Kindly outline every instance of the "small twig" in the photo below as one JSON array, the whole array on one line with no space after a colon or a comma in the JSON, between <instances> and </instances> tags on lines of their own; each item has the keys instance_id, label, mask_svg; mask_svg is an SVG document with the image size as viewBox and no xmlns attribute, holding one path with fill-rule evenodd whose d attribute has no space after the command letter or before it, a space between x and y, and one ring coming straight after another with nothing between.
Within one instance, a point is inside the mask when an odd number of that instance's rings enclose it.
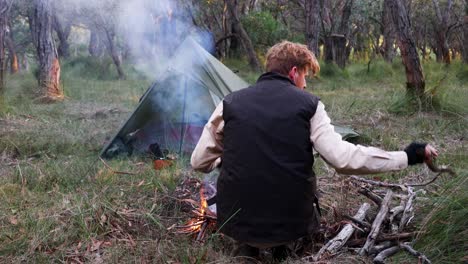
<instances>
[{"instance_id":1,"label":"small twig","mask_svg":"<svg viewBox=\"0 0 468 264\"><path fill-rule=\"evenodd\" d=\"M417 251L414 248L413 249L409 243L400 243L400 248L404 249L412 255L418 257L419 260L422 260L422 263L425 264L423 263L431 264L431 261L423 254ZM418 263L420 263L419 261Z\"/></svg>"},{"instance_id":2,"label":"small twig","mask_svg":"<svg viewBox=\"0 0 468 264\"><path fill-rule=\"evenodd\" d=\"M138 173L129 172L119 171L114 170L111 166L109 166L100 156L99 158L106 168L107 167L112 173L119 174L134 175L138 175Z\"/></svg>"},{"instance_id":3,"label":"small twig","mask_svg":"<svg viewBox=\"0 0 468 264\"><path fill-rule=\"evenodd\" d=\"M369 253L369 251L373 246L380 232L381 226L388 212L389 204L390 204L393 193L391 190L388 190L382 202L381 207L372 225L372 227L365 244L361 249L358 254L362 256Z\"/></svg>"},{"instance_id":4,"label":"small twig","mask_svg":"<svg viewBox=\"0 0 468 264\"><path fill-rule=\"evenodd\" d=\"M448 173L452 175L452 176L455 175L454 171L448 168L444 167L439 169L440 171L436 176L429 181L424 183L418 184L405 184L406 186L413 187L419 187L426 186L434 182L440 175L444 173Z\"/></svg>"},{"instance_id":5,"label":"small twig","mask_svg":"<svg viewBox=\"0 0 468 264\"><path fill-rule=\"evenodd\" d=\"M377 181L366 179L353 175L352 175L348 177L352 178L351 179L366 183L373 185L390 188L399 188L402 190L406 190L406 188L403 184L388 183Z\"/></svg>"},{"instance_id":6,"label":"small twig","mask_svg":"<svg viewBox=\"0 0 468 264\"><path fill-rule=\"evenodd\" d=\"M197 241L201 241L203 239L205 231L208 225L208 223L206 220L202 225L199 232L197 237L196 240Z\"/></svg>"}]
</instances>

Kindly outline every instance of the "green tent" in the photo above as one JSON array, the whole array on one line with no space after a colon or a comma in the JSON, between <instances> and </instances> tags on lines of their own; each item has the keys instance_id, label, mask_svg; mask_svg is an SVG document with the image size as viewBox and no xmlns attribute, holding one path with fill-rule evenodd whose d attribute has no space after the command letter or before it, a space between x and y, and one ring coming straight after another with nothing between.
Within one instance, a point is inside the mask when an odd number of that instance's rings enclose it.
<instances>
[{"instance_id":1,"label":"green tent","mask_svg":"<svg viewBox=\"0 0 468 264\"><path fill-rule=\"evenodd\" d=\"M142 97L136 109L108 144L103 149L100 156L104 158L111 158L121 154L127 155L136 154L151 154L157 157L163 157L170 153L190 153L194 148L202 132L204 126L217 105L225 96L232 92L249 86L245 82L205 50L192 38L188 37L175 52L170 65L165 71L164 78L152 84ZM352 129L335 125L335 130L346 139L358 136Z\"/></svg>"},{"instance_id":2,"label":"green tent","mask_svg":"<svg viewBox=\"0 0 468 264\"><path fill-rule=\"evenodd\" d=\"M120 154L151 153L157 155L172 153L187 153L192 151L196 144L207 121L217 105L225 96L234 91L247 87L249 85L241 79L204 49L193 39L189 37L178 47L170 61L171 65L165 69L164 78L152 84L142 97L136 109L114 137L104 148L101 153L102 158L111 158Z\"/></svg>"}]
</instances>

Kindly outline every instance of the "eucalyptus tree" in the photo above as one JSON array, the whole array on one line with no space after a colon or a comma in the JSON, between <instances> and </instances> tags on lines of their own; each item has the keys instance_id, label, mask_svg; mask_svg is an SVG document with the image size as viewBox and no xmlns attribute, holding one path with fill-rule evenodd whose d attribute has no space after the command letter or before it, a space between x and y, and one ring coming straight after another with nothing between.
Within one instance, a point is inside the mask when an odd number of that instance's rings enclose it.
<instances>
[{"instance_id":1,"label":"eucalyptus tree","mask_svg":"<svg viewBox=\"0 0 468 264\"><path fill-rule=\"evenodd\" d=\"M387 2L386 5L390 10L397 35L397 41L401 54L402 59L405 69L407 81L407 91L415 95L420 98L424 98L425 83L425 79L414 39L409 16L406 6L402 0L383 0Z\"/></svg>"},{"instance_id":2,"label":"eucalyptus tree","mask_svg":"<svg viewBox=\"0 0 468 264\"><path fill-rule=\"evenodd\" d=\"M8 22L9 12L13 1L11 0L0 0L0 100L3 100L3 97L5 82L4 76L5 72L5 49L4 47L5 39L8 29ZM1 105L3 103L1 102L0 102Z\"/></svg>"},{"instance_id":3,"label":"eucalyptus tree","mask_svg":"<svg viewBox=\"0 0 468 264\"><path fill-rule=\"evenodd\" d=\"M62 100L64 97L63 91L60 85L60 65L55 40L53 36L53 7L52 0L34 0L30 12L29 21L33 42L36 48L39 65L38 82L39 88L37 92L38 98L40 101L47 102Z\"/></svg>"}]
</instances>

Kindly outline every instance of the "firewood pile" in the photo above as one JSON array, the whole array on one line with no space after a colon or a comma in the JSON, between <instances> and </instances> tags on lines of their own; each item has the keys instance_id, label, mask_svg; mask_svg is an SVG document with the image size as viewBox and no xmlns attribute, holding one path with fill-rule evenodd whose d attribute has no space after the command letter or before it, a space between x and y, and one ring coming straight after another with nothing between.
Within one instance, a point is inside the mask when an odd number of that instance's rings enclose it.
<instances>
[{"instance_id":1,"label":"firewood pile","mask_svg":"<svg viewBox=\"0 0 468 264\"><path fill-rule=\"evenodd\" d=\"M418 235L412 224L415 216L415 203L417 195L426 192L421 188L432 183L443 173L455 174L452 170L441 166L440 168L434 167L438 174L428 182L415 184L401 184L384 182L366 179L356 176L347 176L349 183L368 202L362 202L354 215L343 215L345 220L338 223L327 223L333 226L342 226L326 236L329 240L321 238L319 242L323 242L323 246L314 250L315 254L306 255L302 260L308 262L326 261L346 252L353 251L363 257L372 257L375 263L384 263L385 259L401 251L405 251L418 258L419 263L432 263L423 253L415 250L412 246L411 240ZM216 230L216 210L210 210L207 201L213 194L208 185L199 179L189 177L176 190L178 199L186 207L185 211L189 213L190 221L183 225L173 225L167 229L173 229L174 233L192 236L198 241L203 242L206 236Z\"/></svg>"},{"instance_id":2,"label":"firewood pile","mask_svg":"<svg viewBox=\"0 0 468 264\"><path fill-rule=\"evenodd\" d=\"M423 253L414 250L410 241L417 233L412 231L411 223L415 215L415 208L414 206L416 197L419 192L415 188L425 186L433 182L443 173L455 174L453 171L445 167L435 170L439 173L431 180L422 184L400 184L383 182L366 179L356 176L350 176L351 184L358 188L358 193L369 199L371 202L363 202L354 216L344 216L348 221L334 237L325 243L316 254L303 258L303 260L310 261L318 261L328 259L340 253L343 248L355 249L357 254L361 256L368 256L372 257L374 263L384 263L385 259L403 250L418 258L419 263L432 263ZM371 214L371 204L378 208L377 214Z\"/></svg>"}]
</instances>

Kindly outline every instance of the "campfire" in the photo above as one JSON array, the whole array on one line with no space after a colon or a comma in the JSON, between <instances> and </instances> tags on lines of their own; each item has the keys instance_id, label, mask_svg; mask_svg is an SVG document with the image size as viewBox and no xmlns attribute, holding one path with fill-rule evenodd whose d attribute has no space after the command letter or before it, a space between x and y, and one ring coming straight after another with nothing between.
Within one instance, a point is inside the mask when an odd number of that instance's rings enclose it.
<instances>
[{"instance_id":1,"label":"campfire","mask_svg":"<svg viewBox=\"0 0 468 264\"><path fill-rule=\"evenodd\" d=\"M191 211L191 218L187 224L179 226L175 226L176 230L175 234L176 233L181 234L185 234L196 237L196 241L203 241L208 230L210 230L214 228L216 224L216 212L215 205L208 207L208 199L214 196L215 192L214 186L208 182L202 182L200 190L200 202L198 203L191 199L183 199L184 202L187 202L193 207Z\"/></svg>"}]
</instances>

